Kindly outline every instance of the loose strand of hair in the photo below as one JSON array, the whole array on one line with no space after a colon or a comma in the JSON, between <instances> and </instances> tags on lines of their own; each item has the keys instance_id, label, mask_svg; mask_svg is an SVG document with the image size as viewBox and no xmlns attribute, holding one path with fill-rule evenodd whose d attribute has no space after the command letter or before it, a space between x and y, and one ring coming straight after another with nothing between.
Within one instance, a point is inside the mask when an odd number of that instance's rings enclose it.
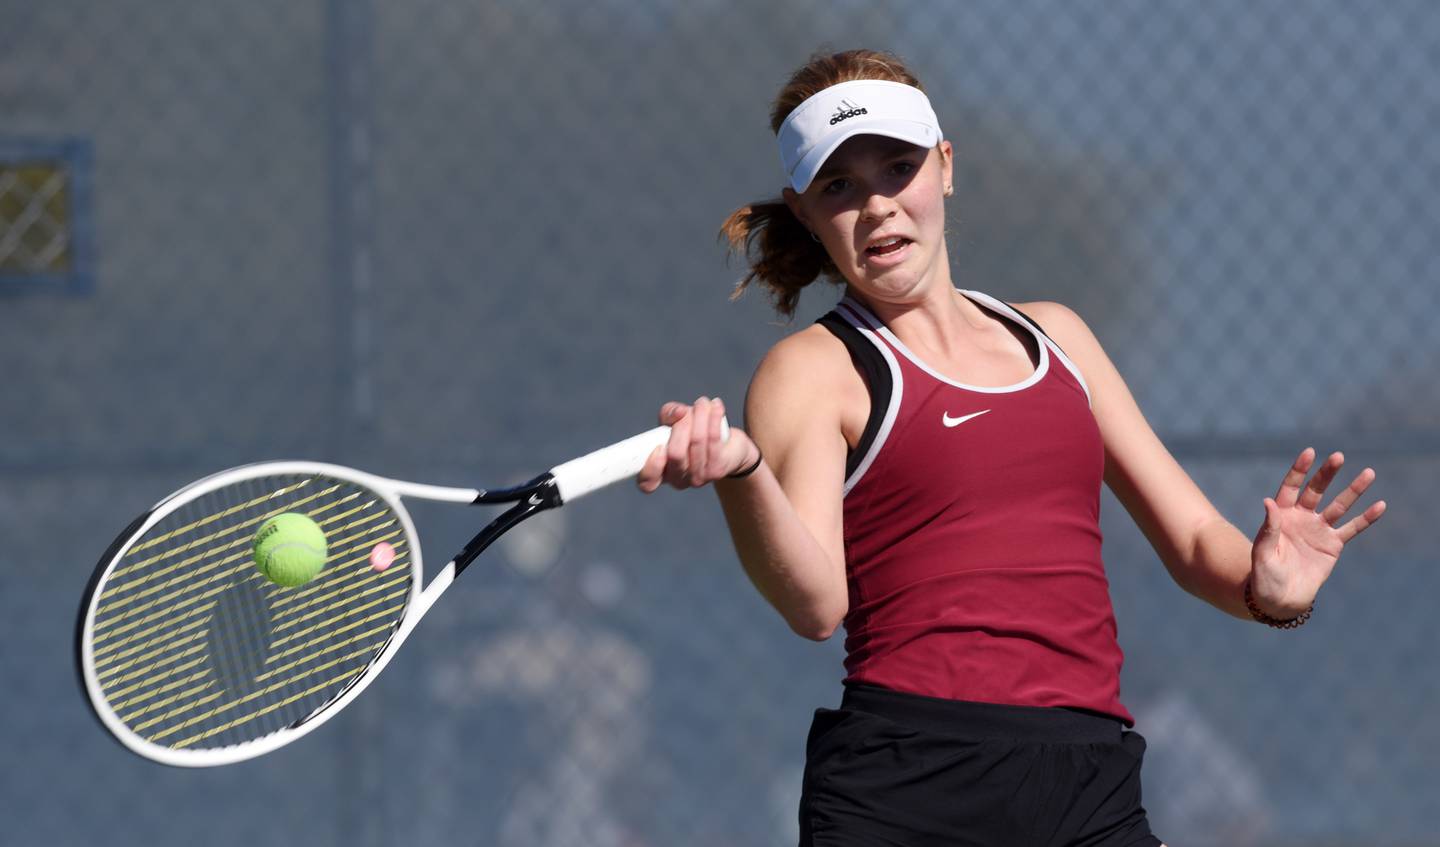
<instances>
[{"instance_id":1,"label":"loose strand of hair","mask_svg":"<svg viewBox=\"0 0 1440 847\"><path fill-rule=\"evenodd\" d=\"M816 242L783 201L774 199L748 204L733 212L721 226L720 237L727 241L732 252L746 257L750 270L735 286L730 299L736 300L755 282L765 288L776 311L788 319L793 318L802 289L823 275L832 275L834 268L822 246Z\"/></svg>"}]
</instances>

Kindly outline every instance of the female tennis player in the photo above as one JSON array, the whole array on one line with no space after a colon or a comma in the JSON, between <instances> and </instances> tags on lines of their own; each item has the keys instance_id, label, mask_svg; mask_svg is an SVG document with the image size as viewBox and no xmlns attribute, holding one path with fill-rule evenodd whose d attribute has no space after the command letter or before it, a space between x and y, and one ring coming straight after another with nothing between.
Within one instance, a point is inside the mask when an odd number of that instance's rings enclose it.
<instances>
[{"instance_id":1,"label":"female tennis player","mask_svg":"<svg viewBox=\"0 0 1440 847\"><path fill-rule=\"evenodd\" d=\"M659 419L674 428L668 447L653 454L638 480L642 490L714 485L747 576L796 633L819 641L845 624L846 676L840 709L818 709L809 735L800 814L801 845L1157 845L1141 804L1140 769L1145 743L1119 696L1121 656L1101 553L1099 487L1109 483L1180 587L1235 617L1288 629L1303 624L1346 543L1382 516L1383 500L1341 523L1376 476L1368 467L1322 509L1321 500L1344 463L1338 452L1319 464L1308 447L1285 473L1253 540L1225 520L1157 438L1101 346L1080 316L1056 302L1010 303L953 285L945 239L945 202L952 193L952 149L918 80L889 54L856 51L814 57L785 84L771 111L787 182L781 199L744 206L727 220L722 232L752 260L744 282L768 289L782 314L793 315L801 288L823 276L844 286L837 308L768 351L751 381L742 429L721 441L722 402L665 403Z\"/></svg>"}]
</instances>

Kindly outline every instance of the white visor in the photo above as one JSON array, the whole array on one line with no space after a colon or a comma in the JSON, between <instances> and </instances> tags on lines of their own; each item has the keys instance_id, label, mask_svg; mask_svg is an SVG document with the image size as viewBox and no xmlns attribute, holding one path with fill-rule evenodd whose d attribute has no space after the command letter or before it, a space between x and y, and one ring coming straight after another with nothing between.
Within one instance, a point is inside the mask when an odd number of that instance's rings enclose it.
<instances>
[{"instance_id":1,"label":"white visor","mask_svg":"<svg viewBox=\"0 0 1440 847\"><path fill-rule=\"evenodd\" d=\"M882 135L927 148L938 144L943 138L936 116L926 95L917 88L902 83L880 80L856 80L833 85L807 99L789 114L779 129L778 138L783 168L794 191L804 193L825 161L845 140L860 134Z\"/></svg>"}]
</instances>

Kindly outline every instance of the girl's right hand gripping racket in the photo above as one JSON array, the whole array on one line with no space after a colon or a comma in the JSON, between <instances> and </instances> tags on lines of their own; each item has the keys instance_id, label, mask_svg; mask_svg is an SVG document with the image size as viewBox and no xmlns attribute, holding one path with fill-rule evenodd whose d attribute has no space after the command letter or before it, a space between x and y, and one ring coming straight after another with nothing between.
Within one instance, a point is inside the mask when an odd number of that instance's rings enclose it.
<instances>
[{"instance_id":1,"label":"girl's right hand gripping racket","mask_svg":"<svg viewBox=\"0 0 1440 847\"><path fill-rule=\"evenodd\" d=\"M143 757L169 765L193 767L229 764L257 756L296 740L335 715L377 677L433 602L484 549L521 520L637 474L654 448L667 442L670 428L662 426L560 465L519 487L485 490L441 487L391 480L337 465L308 462L270 462L236 467L190 484L137 518L105 553L87 587L78 622L77 651L83 686L99 720L123 745ZM251 557L256 529L272 516L299 511L319 524L326 537L327 558L320 574L300 587L286 588L262 576ZM402 496L476 505L514 503L484 528L422 589L422 550Z\"/></svg>"}]
</instances>

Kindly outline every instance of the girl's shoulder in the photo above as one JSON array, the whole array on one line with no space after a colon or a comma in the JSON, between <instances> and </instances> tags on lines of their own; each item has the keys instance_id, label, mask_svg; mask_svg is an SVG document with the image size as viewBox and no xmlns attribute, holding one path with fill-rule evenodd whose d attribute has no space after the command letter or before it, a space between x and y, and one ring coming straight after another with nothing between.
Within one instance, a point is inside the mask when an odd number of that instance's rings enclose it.
<instances>
[{"instance_id":1,"label":"girl's shoulder","mask_svg":"<svg viewBox=\"0 0 1440 847\"><path fill-rule=\"evenodd\" d=\"M1073 310L1058 302L1052 301L1012 302L1012 307L1039 324L1040 328L1054 341L1062 347L1066 348L1066 341L1082 341L1091 335L1089 328L1081 317Z\"/></svg>"},{"instance_id":2,"label":"girl's shoulder","mask_svg":"<svg viewBox=\"0 0 1440 847\"><path fill-rule=\"evenodd\" d=\"M821 324L812 324L783 338L770 348L758 365L747 392L745 420L748 432L770 453L777 450L776 457L789 456L803 444L835 446L835 451L824 455L838 463L836 473L843 476L846 444L854 445L863 430L869 409L868 390L844 343Z\"/></svg>"},{"instance_id":3,"label":"girl's shoulder","mask_svg":"<svg viewBox=\"0 0 1440 847\"><path fill-rule=\"evenodd\" d=\"M772 373L777 377L808 381L822 380L828 376L840 377L851 369L849 353L843 342L820 323L813 323L786 336L774 344L761 360L757 373Z\"/></svg>"}]
</instances>

